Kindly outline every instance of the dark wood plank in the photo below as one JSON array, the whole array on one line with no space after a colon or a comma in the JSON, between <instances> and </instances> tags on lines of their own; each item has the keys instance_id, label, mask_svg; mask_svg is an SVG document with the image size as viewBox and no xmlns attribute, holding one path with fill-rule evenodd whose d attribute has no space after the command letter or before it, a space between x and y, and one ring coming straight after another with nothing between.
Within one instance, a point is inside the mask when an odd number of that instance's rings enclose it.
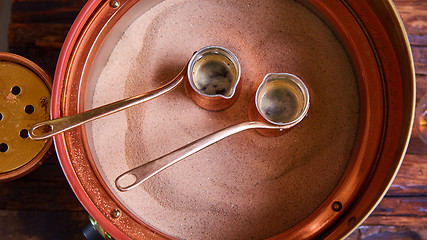
<instances>
[{"instance_id":1,"label":"dark wood plank","mask_svg":"<svg viewBox=\"0 0 427 240\"><path fill-rule=\"evenodd\" d=\"M50 240L60 239L75 240L85 240L81 230L84 225L88 220L88 215L84 212L58 211L51 211L37 210L31 211L13 210L15 211L7 210L0 210L0 230L2 239L19 240L37 239Z\"/></svg>"},{"instance_id":2,"label":"dark wood plank","mask_svg":"<svg viewBox=\"0 0 427 240\"><path fill-rule=\"evenodd\" d=\"M86 2L85 0L44 0L40 1L28 0L14 0L12 6L12 17L8 37L9 51L30 59L43 68L49 75L53 77L59 53L65 38L73 22L81 9Z\"/></svg>"},{"instance_id":3,"label":"dark wood plank","mask_svg":"<svg viewBox=\"0 0 427 240\"><path fill-rule=\"evenodd\" d=\"M426 47L412 46L412 52L414 60L415 68L417 75L421 76L425 76L427 73L427 44Z\"/></svg>"},{"instance_id":4,"label":"dark wood plank","mask_svg":"<svg viewBox=\"0 0 427 240\"><path fill-rule=\"evenodd\" d=\"M401 17L405 27L412 46L426 46L427 44L427 1L419 0L393 0L394 3Z\"/></svg>"},{"instance_id":5,"label":"dark wood plank","mask_svg":"<svg viewBox=\"0 0 427 240\"><path fill-rule=\"evenodd\" d=\"M10 182L0 183L0 209L11 210L37 210L60 211L78 211L83 212L84 210L80 203L75 196L66 180L58 163L54 153L50 158L46 160L43 164L34 171L22 178Z\"/></svg>"},{"instance_id":6,"label":"dark wood plank","mask_svg":"<svg viewBox=\"0 0 427 240\"><path fill-rule=\"evenodd\" d=\"M427 196L419 197L420 196L412 197L401 196L399 197L385 197L378 206L375 210L370 216L364 223L364 225L385 225L418 227L422 227L427 226ZM399 221L395 221L398 216Z\"/></svg>"},{"instance_id":7,"label":"dark wood plank","mask_svg":"<svg viewBox=\"0 0 427 240\"><path fill-rule=\"evenodd\" d=\"M408 154L412 154L427 155L427 149L426 145L420 138L416 137L417 133L414 133L411 138L407 151ZM415 132L415 129L412 131Z\"/></svg>"},{"instance_id":8,"label":"dark wood plank","mask_svg":"<svg viewBox=\"0 0 427 240\"><path fill-rule=\"evenodd\" d=\"M420 240L425 239L418 233L424 230L421 228L414 228L395 226L386 226L382 225L380 226L363 226L359 227L356 231L347 238L347 240L406 240Z\"/></svg>"},{"instance_id":9,"label":"dark wood plank","mask_svg":"<svg viewBox=\"0 0 427 240\"><path fill-rule=\"evenodd\" d=\"M427 94L427 74L423 74L417 73L416 76L416 80L417 88L416 86L417 92L416 94L417 98L417 104L421 97ZM426 59L427 55L424 55L424 59L425 57Z\"/></svg>"},{"instance_id":10,"label":"dark wood plank","mask_svg":"<svg viewBox=\"0 0 427 240\"><path fill-rule=\"evenodd\" d=\"M58 57L64 40L71 26L71 23L18 23L12 22L9 27L9 33L8 37L9 47L9 52L17 54L30 59L41 67L52 77L53 77Z\"/></svg>"},{"instance_id":11,"label":"dark wood plank","mask_svg":"<svg viewBox=\"0 0 427 240\"><path fill-rule=\"evenodd\" d=\"M386 196L387 197L420 197L420 199L424 199L427 195L427 155L419 155L407 154L405 157L401 167ZM425 205L426 210L427 212L427 205ZM427 202L423 203L427 204Z\"/></svg>"},{"instance_id":12,"label":"dark wood plank","mask_svg":"<svg viewBox=\"0 0 427 240\"><path fill-rule=\"evenodd\" d=\"M38 1L30 0L13 0L12 10L13 14L12 17L12 22L36 23L41 22L69 23L74 21L79 12L86 1L84 0L75 0L71 1L67 0L36 0Z\"/></svg>"}]
</instances>

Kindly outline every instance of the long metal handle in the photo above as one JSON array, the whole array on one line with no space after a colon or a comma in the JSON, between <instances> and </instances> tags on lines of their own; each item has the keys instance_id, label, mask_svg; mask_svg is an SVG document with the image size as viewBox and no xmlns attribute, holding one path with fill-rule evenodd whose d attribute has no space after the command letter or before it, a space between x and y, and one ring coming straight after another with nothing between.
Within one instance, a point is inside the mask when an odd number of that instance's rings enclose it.
<instances>
[{"instance_id":1,"label":"long metal handle","mask_svg":"<svg viewBox=\"0 0 427 240\"><path fill-rule=\"evenodd\" d=\"M109 104L78 114L55 119L34 124L29 130L29 137L34 140L42 140L53 136L57 134L94 120L128 108L150 100L166 93L174 89L182 82L186 75L188 63L179 74L172 80L166 84L156 89L146 93L125 99Z\"/></svg>"},{"instance_id":2,"label":"long metal handle","mask_svg":"<svg viewBox=\"0 0 427 240\"><path fill-rule=\"evenodd\" d=\"M231 135L245 130L258 128L273 129L285 129L290 128L296 124L292 124L280 126L267 123L259 122L246 122L228 127L218 131L199 139L163 156L126 172L117 177L115 181L116 187L121 191L127 191L137 186L151 177L174 164L187 157Z\"/></svg>"}]
</instances>

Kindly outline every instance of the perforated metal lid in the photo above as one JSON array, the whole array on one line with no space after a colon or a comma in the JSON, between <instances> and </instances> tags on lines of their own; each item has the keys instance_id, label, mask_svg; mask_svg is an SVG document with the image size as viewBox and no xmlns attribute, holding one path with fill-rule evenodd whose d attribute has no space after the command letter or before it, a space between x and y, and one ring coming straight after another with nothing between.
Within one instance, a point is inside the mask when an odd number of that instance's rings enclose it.
<instances>
[{"instance_id":1,"label":"perforated metal lid","mask_svg":"<svg viewBox=\"0 0 427 240\"><path fill-rule=\"evenodd\" d=\"M28 136L28 128L35 123L49 119L51 88L51 80L47 74L38 66L29 60L14 54L8 53L0 53L0 159L0 182L17 178L26 174L38 166L52 145L52 139L41 141L33 141Z\"/></svg>"}]
</instances>

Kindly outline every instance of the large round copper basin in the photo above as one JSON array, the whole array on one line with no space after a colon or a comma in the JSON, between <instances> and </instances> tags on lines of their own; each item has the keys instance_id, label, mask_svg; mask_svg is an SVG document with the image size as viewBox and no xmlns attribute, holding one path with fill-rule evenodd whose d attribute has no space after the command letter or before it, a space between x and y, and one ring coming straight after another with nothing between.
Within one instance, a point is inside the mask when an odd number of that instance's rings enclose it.
<instances>
[{"instance_id":1,"label":"large round copper basin","mask_svg":"<svg viewBox=\"0 0 427 240\"><path fill-rule=\"evenodd\" d=\"M351 159L341 180L326 200L309 216L294 226L273 237L273 239L336 239L345 238L365 220L378 204L390 186L398 171L407 147L412 126L415 101L415 82L413 62L408 40L402 23L391 0L372 1L360 0L308 0L300 2L330 26L345 47L352 62L358 83L360 98L360 114L358 135ZM92 83L88 80L90 76L99 74L96 58L107 53L119 39L123 30L135 19L161 1L138 1L134 0L108 1L93 0L87 3L75 21L65 41L59 58L54 80L51 108L51 118L57 118L75 114L85 110L86 92ZM158 239L171 238L167 234L155 230L126 208L125 204L118 199L101 177L91 153L86 128L81 126L54 137L57 154L65 175L74 192L89 214L115 239Z\"/></svg>"}]
</instances>

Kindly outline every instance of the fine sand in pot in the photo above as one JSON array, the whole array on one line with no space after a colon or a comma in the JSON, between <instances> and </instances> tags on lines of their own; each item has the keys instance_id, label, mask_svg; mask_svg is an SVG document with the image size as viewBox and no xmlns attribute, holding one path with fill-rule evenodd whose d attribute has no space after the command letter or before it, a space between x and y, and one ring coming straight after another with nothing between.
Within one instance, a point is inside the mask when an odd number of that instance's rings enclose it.
<instances>
[{"instance_id":1,"label":"fine sand in pot","mask_svg":"<svg viewBox=\"0 0 427 240\"><path fill-rule=\"evenodd\" d=\"M97 82L91 108L151 90L164 84L177 75L194 51L209 45L218 45L230 49L241 62L242 91L237 101L228 109L217 112L210 112L200 108L186 96L183 85L163 96L133 108L93 122L88 129L93 135L92 153L105 182L130 211L155 229L175 237L187 239L261 239L275 235L293 226L308 216L328 197L339 181L350 159L357 133L359 117L359 98L356 78L350 60L338 40L323 22L303 6L293 1L209 0L166 0L139 17L125 32L113 51ZM307 84L311 97L310 111L306 118L288 133L280 137L266 138L251 130L227 138L169 168L131 191L121 193L114 186L114 179L125 171L161 156L192 141L225 127L248 120L249 101L266 74L271 72L287 72L298 76Z\"/></svg>"}]
</instances>

